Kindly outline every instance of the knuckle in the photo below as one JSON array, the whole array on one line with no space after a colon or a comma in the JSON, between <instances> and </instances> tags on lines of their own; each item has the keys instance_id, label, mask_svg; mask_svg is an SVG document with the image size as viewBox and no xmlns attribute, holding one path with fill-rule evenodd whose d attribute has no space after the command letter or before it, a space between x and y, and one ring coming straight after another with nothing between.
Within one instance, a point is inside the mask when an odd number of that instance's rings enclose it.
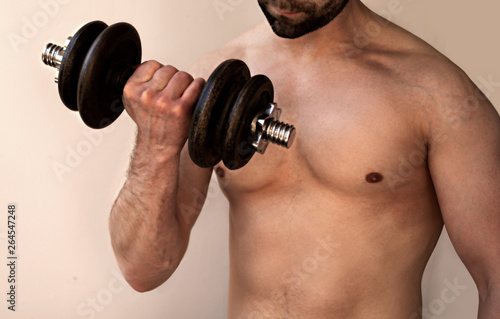
<instances>
[{"instance_id":1,"label":"knuckle","mask_svg":"<svg viewBox=\"0 0 500 319\"><path fill-rule=\"evenodd\" d=\"M130 99L132 97L133 87L133 83L132 85L130 81L126 83L123 90L123 96L128 99Z\"/></svg>"},{"instance_id":2,"label":"knuckle","mask_svg":"<svg viewBox=\"0 0 500 319\"><path fill-rule=\"evenodd\" d=\"M123 97L128 100L135 100L135 98L137 94L137 88L138 88L137 84L131 81L128 81L125 85L123 91Z\"/></svg>"},{"instance_id":3,"label":"knuckle","mask_svg":"<svg viewBox=\"0 0 500 319\"><path fill-rule=\"evenodd\" d=\"M163 96L158 99L156 104L158 109L163 113L170 116L170 115L175 117L176 115L176 103L166 96Z\"/></svg>"},{"instance_id":4,"label":"knuckle","mask_svg":"<svg viewBox=\"0 0 500 319\"><path fill-rule=\"evenodd\" d=\"M157 105L159 109L160 109L162 113L171 118L185 118L186 116L186 106L178 100L174 101L166 96L162 96L159 100L158 98Z\"/></svg>"},{"instance_id":5,"label":"knuckle","mask_svg":"<svg viewBox=\"0 0 500 319\"><path fill-rule=\"evenodd\" d=\"M178 72L178 69L171 65L165 65L163 68L167 71L171 72L175 73L173 72Z\"/></svg>"},{"instance_id":6,"label":"knuckle","mask_svg":"<svg viewBox=\"0 0 500 319\"><path fill-rule=\"evenodd\" d=\"M162 65L157 61L153 60L149 60L143 63L142 64L146 67L153 69L157 69L162 67Z\"/></svg>"},{"instance_id":7,"label":"knuckle","mask_svg":"<svg viewBox=\"0 0 500 319\"><path fill-rule=\"evenodd\" d=\"M162 66L159 62L152 60L144 62L137 68L136 72L139 76L138 79L142 79L145 77L147 78L152 77L152 76L159 68L160 70ZM140 83L144 81L140 80Z\"/></svg>"},{"instance_id":8,"label":"knuckle","mask_svg":"<svg viewBox=\"0 0 500 319\"><path fill-rule=\"evenodd\" d=\"M155 98L155 93L153 90L149 89L146 89L142 91L140 95L139 101L142 105L147 106L151 105L154 102Z\"/></svg>"},{"instance_id":9,"label":"knuckle","mask_svg":"<svg viewBox=\"0 0 500 319\"><path fill-rule=\"evenodd\" d=\"M186 83L189 83L193 81L194 80L192 76L188 73L183 71L178 71L175 76L177 77L179 81Z\"/></svg>"}]
</instances>

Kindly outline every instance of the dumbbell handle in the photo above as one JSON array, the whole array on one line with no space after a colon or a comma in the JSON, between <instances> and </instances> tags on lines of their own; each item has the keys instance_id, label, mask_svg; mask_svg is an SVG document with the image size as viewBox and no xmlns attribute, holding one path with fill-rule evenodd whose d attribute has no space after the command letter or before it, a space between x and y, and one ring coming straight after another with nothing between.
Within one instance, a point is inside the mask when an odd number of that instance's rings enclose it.
<instances>
[{"instance_id":1,"label":"dumbbell handle","mask_svg":"<svg viewBox=\"0 0 500 319\"><path fill-rule=\"evenodd\" d=\"M135 68L128 66L127 65L124 69L120 74L113 74L110 78L115 80L115 85L112 87L116 88L116 92L121 95L123 94L123 91L126 84L128 80L133 74L135 72Z\"/></svg>"}]
</instances>

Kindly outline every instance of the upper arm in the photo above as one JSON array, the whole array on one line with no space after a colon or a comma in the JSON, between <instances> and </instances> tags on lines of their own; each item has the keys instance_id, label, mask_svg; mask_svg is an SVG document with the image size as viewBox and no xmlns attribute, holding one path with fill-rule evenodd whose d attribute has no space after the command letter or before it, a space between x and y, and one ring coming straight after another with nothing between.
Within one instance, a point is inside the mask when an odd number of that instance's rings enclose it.
<instances>
[{"instance_id":1,"label":"upper arm","mask_svg":"<svg viewBox=\"0 0 500 319\"><path fill-rule=\"evenodd\" d=\"M500 119L496 110L462 71L456 71L451 78L447 78L442 87L435 88L433 111L430 116L429 149L429 167L445 225L455 249L473 277L481 294L494 283L500 285L500 204Z\"/></svg>"}]
</instances>

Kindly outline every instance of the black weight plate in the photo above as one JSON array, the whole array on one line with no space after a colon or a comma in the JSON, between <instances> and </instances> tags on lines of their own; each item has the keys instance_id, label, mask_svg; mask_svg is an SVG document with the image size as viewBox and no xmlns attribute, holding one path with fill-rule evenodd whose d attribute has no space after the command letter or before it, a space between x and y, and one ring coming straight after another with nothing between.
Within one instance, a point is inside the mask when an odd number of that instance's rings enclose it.
<instances>
[{"instance_id":1,"label":"black weight plate","mask_svg":"<svg viewBox=\"0 0 500 319\"><path fill-rule=\"evenodd\" d=\"M107 28L107 24L101 21L95 21L88 23L79 29L72 38L66 49L62 59L59 71L58 86L59 95L63 103L70 109L76 111L78 110L77 103L77 94L79 75L86 55L92 44L101 32Z\"/></svg>"},{"instance_id":2,"label":"black weight plate","mask_svg":"<svg viewBox=\"0 0 500 319\"><path fill-rule=\"evenodd\" d=\"M140 64L141 58L141 44L139 35L134 27L127 23L118 23L110 26L99 35L92 45L86 57L80 74L78 86L78 109L82 119L90 128L102 128L107 126L117 119L123 110L122 96L123 88L118 85L117 80L133 66Z\"/></svg>"},{"instance_id":3,"label":"black weight plate","mask_svg":"<svg viewBox=\"0 0 500 319\"><path fill-rule=\"evenodd\" d=\"M225 123L228 115L241 89L250 78L250 72L246 64L242 60L231 59L221 63L210 76L205 85L195 107L190 128L188 146L190 156L194 163L201 167L211 167L217 164L221 160L220 151L222 135L225 135Z\"/></svg>"},{"instance_id":4,"label":"black weight plate","mask_svg":"<svg viewBox=\"0 0 500 319\"><path fill-rule=\"evenodd\" d=\"M252 120L258 115L264 113L274 98L274 91L272 83L269 78L263 75L256 75L250 79L241 91L227 119L227 128L226 133L223 139L222 159L226 167L233 170L238 169L247 164L255 153L250 136Z\"/></svg>"}]
</instances>

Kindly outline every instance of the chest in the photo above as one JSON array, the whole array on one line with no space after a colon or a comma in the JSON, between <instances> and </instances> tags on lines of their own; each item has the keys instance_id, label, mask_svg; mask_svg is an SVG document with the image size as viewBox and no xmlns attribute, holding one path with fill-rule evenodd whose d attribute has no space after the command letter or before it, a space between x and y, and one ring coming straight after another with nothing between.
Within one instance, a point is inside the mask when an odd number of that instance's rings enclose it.
<instances>
[{"instance_id":1,"label":"chest","mask_svg":"<svg viewBox=\"0 0 500 319\"><path fill-rule=\"evenodd\" d=\"M292 124L296 127L297 133L294 145L288 150L272 145L267 150L264 155L256 154L247 166L237 171L229 171L222 167L216 169L228 193L251 192L274 186L279 187L296 187L305 181L318 183L336 191L355 194L390 191L407 184L419 176L426 175L426 149L416 120L418 111L418 105L409 99L402 88L387 81L383 76L370 73L361 74L354 72L284 72L271 69L267 72L275 87L275 101L282 110L281 120Z\"/></svg>"}]
</instances>

